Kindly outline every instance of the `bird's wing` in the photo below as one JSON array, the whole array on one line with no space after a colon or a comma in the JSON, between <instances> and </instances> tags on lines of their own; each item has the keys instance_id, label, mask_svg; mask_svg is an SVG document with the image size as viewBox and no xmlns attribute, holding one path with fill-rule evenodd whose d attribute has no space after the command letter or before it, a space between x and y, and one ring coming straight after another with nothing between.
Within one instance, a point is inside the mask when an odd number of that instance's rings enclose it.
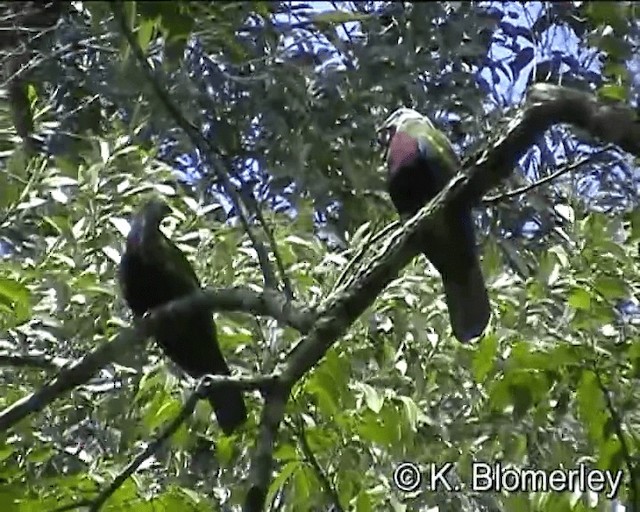
<instances>
[{"instance_id":1,"label":"bird's wing","mask_svg":"<svg viewBox=\"0 0 640 512\"><path fill-rule=\"evenodd\" d=\"M408 123L405 129L407 132L418 140L420 150L423 151L426 143L429 143L430 147L438 151L442 157L447 163L447 167L454 173L458 171L460 166L460 161L448 138L445 134L428 123L415 121Z\"/></svg>"},{"instance_id":2,"label":"bird's wing","mask_svg":"<svg viewBox=\"0 0 640 512\"><path fill-rule=\"evenodd\" d=\"M182 280L187 280L193 283L193 288L200 287L200 283L193 267L183 252L170 240L161 233L161 253L158 259L158 263L164 266L165 271L173 275Z\"/></svg>"}]
</instances>

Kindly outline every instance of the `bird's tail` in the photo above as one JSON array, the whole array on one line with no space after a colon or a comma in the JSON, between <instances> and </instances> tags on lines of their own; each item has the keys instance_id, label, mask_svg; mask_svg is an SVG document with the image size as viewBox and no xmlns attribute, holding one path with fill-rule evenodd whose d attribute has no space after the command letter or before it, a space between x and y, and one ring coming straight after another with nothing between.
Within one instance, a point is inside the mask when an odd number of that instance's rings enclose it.
<instances>
[{"instance_id":1,"label":"bird's tail","mask_svg":"<svg viewBox=\"0 0 640 512\"><path fill-rule=\"evenodd\" d=\"M213 409L219 424L225 435L229 435L247 420L247 411L242 392L236 387L217 387L209 392L207 397Z\"/></svg>"},{"instance_id":2,"label":"bird's tail","mask_svg":"<svg viewBox=\"0 0 640 512\"><path fill-rule=\"evenodd\" d=\"M456 338L464 343L482 334L490 318L490 303L479 261L476 256L471 266L461 270L456 274L442 274L445 296L453 332Z\"/></svg>"}]
</instances>

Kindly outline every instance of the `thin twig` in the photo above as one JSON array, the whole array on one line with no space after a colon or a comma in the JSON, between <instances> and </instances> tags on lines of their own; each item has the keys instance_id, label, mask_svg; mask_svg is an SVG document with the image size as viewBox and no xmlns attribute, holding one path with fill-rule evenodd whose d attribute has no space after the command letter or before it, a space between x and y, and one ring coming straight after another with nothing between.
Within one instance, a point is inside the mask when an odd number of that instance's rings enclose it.
<instances>
[{"instance_id":1,"label":"thin twig","mask_svg":"<svg viewBox=\"0 0 640 512\"><path fill-rule=\"evenodd\" d=\"M337 491L327 475L319 463L309 444L306 434L305 427L301 419L298 414L295 422L291 421L288 422L295 436L298 440L302 451L309 465L313 468L325 491L330 497L333 503L335 512L345 512L341 505L339 496Z\"/></svg>"},{"instance_id":2,"label":"thin twig","mask_svg":"<svg viewBox=\"0 0 640 512\"><path fill-rule=\"evenodd\" d=\"M0 366L20 368L31 368L45 370L59 370L67 364L67 361L60 358L51 357L41 354L12 354L4 352L5 353L0 353Z\"/></svg>"},{"instance_id":3,"label":"thin twig","mask_svg":"<svg viewBox=\"0 0 640 512\"><path fill-rule=\"evenodd\" d=\"M4 78L0 84L0 88L6 88L11 81L18 80L23 77L32 70L40 66L44 63L48 61L63 55L68 51L73 50L77 51L80 48L98 50L104 52L115 53L119 53L118 50L111 47L91 45L92 42L106 39L111 36L92 36L81 40L68 43L47 53L40 52L31 58L10 76ZM4 61L14 56L20 55L23 52L15 51L2 51L0 55Z\"/></svg>"},{"instance_id":4,"label":"thin twig","mask_svg":"<svg viewBox=\"0 0 640 512\"><path fill-rule=\"evenodd\" d=\"M576 170L584 165L592 162L613 148L613 145L607 145L607 146L575 161L565 165L553 173L535 182L517 189L498 195L489 197L482 200L482 204L494 204L514 197L529 192L534 189L552 181L562 175Z\"/></svg>"},{"instance_id":5,"label":"thin twig","mask_svg":"<svg viewBox=\"0 0 640 512\"><path fill-rule=\"evenodd\" d=\"M86 355L79 361L61 371L54 379L38 390L14 402L0 412L0 432L5 431L30 414L41 411L61 395L82 385L89 381L96 371L111 362L126 355L137 346L146 339L146 335L137 328L133 329L129 328L120 332L115 340L101 345Z\"/></svg>"},{"instance_id":6,"label":"thin twig","mask_svg":"<svg viewBox=\"0 0 640 512\"><path fill-rule=\"evenodd\" d=\"M602 393L613 424L613 428L620 444L620 448L622 457L629 472L629 478L630 496L632 505L632 510L640 510L640 484L636 474L637 473L633 457L622 428L622 419L614 405L609 392L602 379L599 370L594 363L592 370L593 370L597 383Z\"/></svg>"},{"instance_id":7,"label":"thin twig","mask_svg":"<svg viewBox=\"0 0 640 512\"><path fill-rule=\"evenodd\" d=\"M242 380L227 377L223 378L219 376L205 375L200 380L196 389L190 396L177 416L169 423L157 438L149 444L122 470L109 486L99 493L95 499L80 502L63 506L55 511L71 510L84 506L88 506L90 512L98 512L105 503L146 460L159 450L162 445L172 436L193 412L197 403L208 391L211 387L224 383L242 382ZM255 387L267 381L268 377L255 378ZM243 380L250 384L250 379Z\"/></svg>"},{"instance_id":8,"label":"thin twig","mask_svg":"<svg viewBox=\"0 0 640 512\"><path fill-rule=\"evenodd\" d=\"M167 91L160 84L132 32L128 26L122 8L123 2L119 1L112 4L112 11L119 22L121 29L131 48L142 70L157 96L169 113L180 127L184 130L195 146L199 149L204 159L209 161L235 208L241 223L255 250L261 267L266 287L277 289L277 280L270 263L266 249L260 240L254 234L244 209L244 203L235 187L227 175L226 170L221 169L212 160L210 155L216 155L217 151L214 145L201 134L199 130L184 117L176 105L172 102Z\"/></svg>"},{"instance_id":9,"label":"thin twig","mask_svg":"<svg viewBox=\"0 0 640 512\"><path fill-rule=\"evenodd\" d=\"M279 251L277 247L277 243L270 227L265 220L260 206L255 200L251 194L249 194L250 200L254 206L254 213L264 232L269 242L283 285L283 290L287 299L291 301L295 299L292 284L288 277Z\"/></svg>"},{"instance_id":10,"label":"thin twig","mask_svg":"<svg viewBox=\"0 0 640 512\"><path fill-rule=\"evenodd\" d=\"M102 491L93 501L89 509L90 512L98 512L104 504L124 483L139 468L141 464L155 453L179 428L193 412L202 392L198 388L188 399L177 416L169 423L160 435L132 460L107 488Z\"/></svg>"}]
</instances>

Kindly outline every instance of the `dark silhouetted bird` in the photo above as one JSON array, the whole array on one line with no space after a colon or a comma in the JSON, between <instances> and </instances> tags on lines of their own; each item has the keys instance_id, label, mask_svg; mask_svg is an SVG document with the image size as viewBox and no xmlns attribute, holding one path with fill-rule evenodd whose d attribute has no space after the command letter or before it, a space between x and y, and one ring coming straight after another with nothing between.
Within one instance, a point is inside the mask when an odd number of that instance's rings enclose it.
<instances>
[{"instance_id":1,"label":"dark silhouetted bird","mask_svg":"<svg viewBox=\"0 0 640 512\"><path fill-rule=\"evenodd\" d=\"M411 109L401 107L388 117L379 130L381 141L385 146L388 169L388 190L396 210L403 217L412 216L441 190L450 180L460 167L460 162L447 137L433 125L428 118ZM490 305L476 249L474 226L470 206L455 205L446 212L446 225L436 233L430 233L422 248L422 252L441 274L453 333L463 343L482 334L490 318Z\"/></svg>"},{"instance_id":2,"label":"dark silhouetted bird","mask_svg":"<svg viewBox=\"0 0 640 512\"><path fill-rule=\"evenodd\" d=\"M119 267L118 278L126 301L136 317L141 317L152 309L200 289L200 284L193 268L185 256L159 229L161 221L171 211L164 201L154 198L145 203L134 216ZM192 377L198 378L206 374L231 375L218 343L216 328L209 311L195 310L193 312L163 321L155 333L155 338L167 356ZM239 389L231 387L217 387L210 391L208 399L212 406L220 426L225 434L229 435L247 419L247 412L242 393Z\"/></svg>"}]
</instances>

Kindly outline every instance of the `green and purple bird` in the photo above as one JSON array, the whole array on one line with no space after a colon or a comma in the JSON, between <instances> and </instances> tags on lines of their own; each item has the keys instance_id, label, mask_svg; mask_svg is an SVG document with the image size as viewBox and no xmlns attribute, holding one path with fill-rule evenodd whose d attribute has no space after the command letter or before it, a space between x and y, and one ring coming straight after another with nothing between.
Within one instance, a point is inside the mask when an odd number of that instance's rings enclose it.
<instances>
[{"instance_id":1,"label":"green and purple bird","mask_svg":"<svg viewBox=\"0 0 640 512\"><path fill-rule=\"evenodd\" d=\"M170 211L169 206L157 197L145 203L133 217L125 248L118 270L118 279L126 301L136 317L141 317L150 310L199 290L201 286L193 268L182 251L167 238L159 229L161 221ZM177 318L167 318L159 327L154 337L166 355L184 371L193 377L198 378L206 374L231 375L218 343L216 327L209 311L195 310ZM216 415L219 424L224 433L229 435L247 419L247 413L242 392L234 387L216 387L209 392L208 399Z\"/></svg>"},{"instance_id":2,"label":"green and purple bird","mask_svg":"<svg viewBox=\"0 0 640 512\"><path fill-rule=\"evenodd\" d=\"M460 167L460 161L447 137L425 116L412 109L401 108L390 114L379 129L380 142L384 145L388 169L388 191L395 207L401 217L408 217L413 215L430 200L437 195L457 172ZM458 340L466 342L482 334L490 318L490 305L476 248L473 218L470 205L455 205L446 212L446 226L436 234L430 233L422 248L424 254L441 275L453 333Z\"/></svg>"}]
</instances>

